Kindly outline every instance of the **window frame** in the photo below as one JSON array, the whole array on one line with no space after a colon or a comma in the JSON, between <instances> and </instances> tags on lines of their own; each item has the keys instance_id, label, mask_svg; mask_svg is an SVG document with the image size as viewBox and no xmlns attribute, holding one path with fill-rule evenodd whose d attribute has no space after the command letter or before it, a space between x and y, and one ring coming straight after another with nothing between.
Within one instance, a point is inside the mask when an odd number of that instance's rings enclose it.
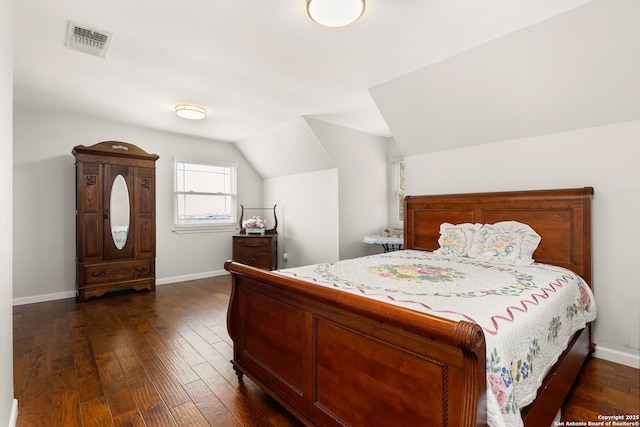
<instances>
[{"instance_id":1,"label":"window frame","mask_svg":"<svg viewBox=\"0 0 640 427\"><path fill-rule=\"evenodd\" d=\"M403 157L390 158L390 188L389 195L390 199L389 203L390 209L390 227L402 230L404 229L404 218L402 213L403 211L403 201L406 189L405 188L401 188L404 180L401 175L406 166ZM402 194L402 200L399 198Z\"/></svg>"},{"instance_id":2,"label":"window frame","mask_svg":"<svg viewBox=\"0 0 640 427\"><path fill-rule=\"evenodd\" d=\"M178 157L174 157L173 169L174 175L173 203L174 207L172 232L181 233L188 233L209 232L238 230L237 173L239 167L237 163L203 159L198 159ZM197 194L217 196L222 195L226 195L231 196L231 219L227 221L219 221L213 220L195 224L191 223L187 224L178 222L178 215L179 197L183 194ZM223 192L200 192L196 193L181 191L178 190L178 165L182 163L187 164L231 168L231 190L229 193Z\"/></svg>"}]
</instances>

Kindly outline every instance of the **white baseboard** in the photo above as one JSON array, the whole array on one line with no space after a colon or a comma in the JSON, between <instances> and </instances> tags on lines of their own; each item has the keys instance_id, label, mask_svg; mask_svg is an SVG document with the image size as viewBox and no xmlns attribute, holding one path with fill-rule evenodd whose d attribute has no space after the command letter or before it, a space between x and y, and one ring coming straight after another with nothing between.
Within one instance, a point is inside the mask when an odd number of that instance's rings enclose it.
<instances>
[{"instance_id":1,"label":"white baseboard","mask_svg":"<svg viewBox=\"0 0 640 427\"><path fill-rule=\"evenodd\" d=\"M205 272L187 275L171 277L170 278L156 279L156 285L161 285L174 283L178 282L194 280L230 274L225 270L218 270L216 271Z\"/></svg>"},{"instance_id":2,"label":"white baseboard","mask_svg":"<svg viewBox=\"0 0 640 427\"><path fill-rule=\"evenodd\" d=\"M601 359L631 367L636 369L640 369L640 355L628 353L604 347L598 344L596 346L596 350L593 356Z\"/></svg>"},{"instance_id":3,"label":"white baseboard","mask_svg":"<svg viewBox=\"0 0 640 427\"><path fill-rule=\"evenodd\" d=\"M76 297L76 291L66 291L63 292L26 297L16 298L13 299L13 306L16 306L35 303L43 302ZM173 277L161 279L156 279L156 285L161 285L179 282L199 279L224 275L229 274L226 270L216 270L218 271L213 271Z\"/></svg>"},{"instance_id":4,"label":"white baseboard","mask_svg":"<svg viewBox=\"0 0 640 427\"><path fill-rule=\"evenodd\" d=\"M43 302L76 297L76 291L67 291L63 292L50 294L46 294L28 297L16 298L13 299L13 306L16 306L28 304Z\"/></svg>"},{"instance_id":5,"label":"white baseboard","mask_svg":"<svg viewBox=\"0 0 640 427\"><path fill-rule=\"evenodd\" d=\"M18 409L18 401L15 399L13 399L12 409L11 414L9 421L8 427L15 427L17 423Z\"/></svg>"}]
</instances>

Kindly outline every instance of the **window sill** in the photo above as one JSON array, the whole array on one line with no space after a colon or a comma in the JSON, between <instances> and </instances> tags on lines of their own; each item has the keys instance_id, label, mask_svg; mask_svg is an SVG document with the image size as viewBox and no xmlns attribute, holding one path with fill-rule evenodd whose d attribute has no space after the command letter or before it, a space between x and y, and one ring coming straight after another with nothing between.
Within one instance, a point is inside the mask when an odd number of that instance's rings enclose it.
<instances>
[{"instance_id":1,"label":"window sill","mask_svg":"<svg viewBox=\"0 0 640 427\"><path fill-rule=\"evenodd\" d=\"M176 225L172 228L172 232L179 234L207 233L218 232L235 232L239 231L239 226L236 224L232 224L216 225L210 224L208 225Z\"/></svg>"}]
</instances>

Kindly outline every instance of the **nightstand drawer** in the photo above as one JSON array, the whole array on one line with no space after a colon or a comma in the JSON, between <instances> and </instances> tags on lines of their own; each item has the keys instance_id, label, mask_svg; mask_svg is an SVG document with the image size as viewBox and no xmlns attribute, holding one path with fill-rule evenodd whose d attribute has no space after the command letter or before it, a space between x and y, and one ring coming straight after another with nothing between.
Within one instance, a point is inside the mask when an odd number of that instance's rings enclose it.
<instances>
[{"instance_id":1,"label":"nightstand drawer","mask_svg":"<svg viewBox=\"0 0 640 427\"><path fill-rule=\"evenodd\" d=\"M234 256L234 261L236 261L245 264L263 268L270 268L273 264L273 255L270 253L242 253L235 257Z\"/></svg>"},{"instance_id":2,"label":"nightstand drawer","mask_svg":"<svg viewBox=\"0 0 640 427\"><path fill-rule=\"evenodd\" d=\"M271 237L265 238L261 236L259 237L249 237L245 236L241 237L234 236L234 244L239 248L244 248L244 247L253 249L260 248L265 248L268 250L272 245L272 241Z\"/></svg>"},{"instance_id":3,"label":"nightstand drawer","mask_svg":"<svg viewBox=\"0 0 640 427\"><path fill-rule=\"evenodd\" d=\"M237 235L232 237L232 256L234 261L260 268L269 269L269 270L277 268L277 235L244 235Z\"/></svg>"}]
</instances>

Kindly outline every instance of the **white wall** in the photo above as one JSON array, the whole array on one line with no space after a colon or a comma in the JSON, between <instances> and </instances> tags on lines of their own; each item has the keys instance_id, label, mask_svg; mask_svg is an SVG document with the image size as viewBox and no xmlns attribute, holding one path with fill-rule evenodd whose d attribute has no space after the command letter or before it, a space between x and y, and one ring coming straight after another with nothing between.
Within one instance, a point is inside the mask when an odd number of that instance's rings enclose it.
<instances>
[{"instance_id":1,"label":"white wall","mask_svg":"<svg viewBox=\"0 0 640 427\"><path fill-rule=\"evenodd\" d=\"M12 121L13 99L13 62L12 13L10 0L0 0L0 203L3 207L0 211L0 234L3 238L0 243L0 426L14 426L17 413L17 407L13 398L13 334L12 297L12 224L13 220L12 205Z\"/></svg>"},{"instance_id":2,"label":"white wall","mask_svg":"<svg viewBox=\"0 0 640 427\"><path fill-rule=\"evenodd\" d=\"M595 192L592 202L592 253L593 285L598 307L598 318L594 327L597 356L640 368L640 276L637 272L640 232L640 120L621 124L484 145L475 147L405 157L407 194L428 194L582 187L593 185Z\"/></svg>"},{"instance_id":3,"label":"white wall","mask_svg":"<svg viewBox=\"0 0 640 427\"><path fill-rule=\"evenodd\" d=\"M388 226L388 158L392 140L311 118L304 119L337 167L319 171L268 178L264 180L264 206L278 205L279 225L279 269L361 256L382 251L378 245L368 245L362 242L364 235L378 233ZM283 262L282 255L286 251L289 262Z\"/></svg>"},{"instance_id":4,"label":"white wall","mask_svg":"<svg viewBox=\"0 0 640 427\"><path fill-rule=\"evenodd\" d=\"M282 176L293 175L335 168L335 164L303 117L295 117L287 122L278 124L270 128L233 143L253 165L262 178L273 178Z\"/></svg>"},{"instance_id":5,"label":"white wall","mask_svg":"<svg viewBox=\"0 0 640 427\"><path fill-rule=\"evenodd\" d=\"M339 259L353 258L380 251L379 245L368 245L362 242L364 235L379 233L389 225L388 210L388 151L389 139L318 120L307 118L307 122L338 167L339 219Z\"/></svg>"},{"instance_id":6,"label":"white wall","mask_svg":"<svg viewBox=\"0 0 640 427\"><path fill-rule=\"evenodd\" d=\"M75 183L74 160L71 151L76 144L88 146L102 141L113 140L133 143L148 152L160 155L156 168L157 244L156 275L158 284L209 276L224 273L223 264L231 255L231 231L206 233L178 234L171 231L173 222L173 157L213 160L238 163L238 202L246 205L260 205L262 201L262 181L253 168L231 144L115 124L54 115L20 111L16 111L14 119L14 191L13 264L14 278L13 297L16 304L75 296Z\"/></svg>"},{"instance_id":7,"label":"white wall","mask_svg":"<svg viewBox=\"0 0 640 427\"><path fill-rule=\"evenodd\" d=\"M264 179L264 194L265 206L277 205L279 242L278 268L294 267L323 262L331 262L339 260L339 212L338 189L338 169L331 169L315 172ZM284 262L282 256L286 252L288 256L288 262Z\"/></svg>"}]
</instances>

